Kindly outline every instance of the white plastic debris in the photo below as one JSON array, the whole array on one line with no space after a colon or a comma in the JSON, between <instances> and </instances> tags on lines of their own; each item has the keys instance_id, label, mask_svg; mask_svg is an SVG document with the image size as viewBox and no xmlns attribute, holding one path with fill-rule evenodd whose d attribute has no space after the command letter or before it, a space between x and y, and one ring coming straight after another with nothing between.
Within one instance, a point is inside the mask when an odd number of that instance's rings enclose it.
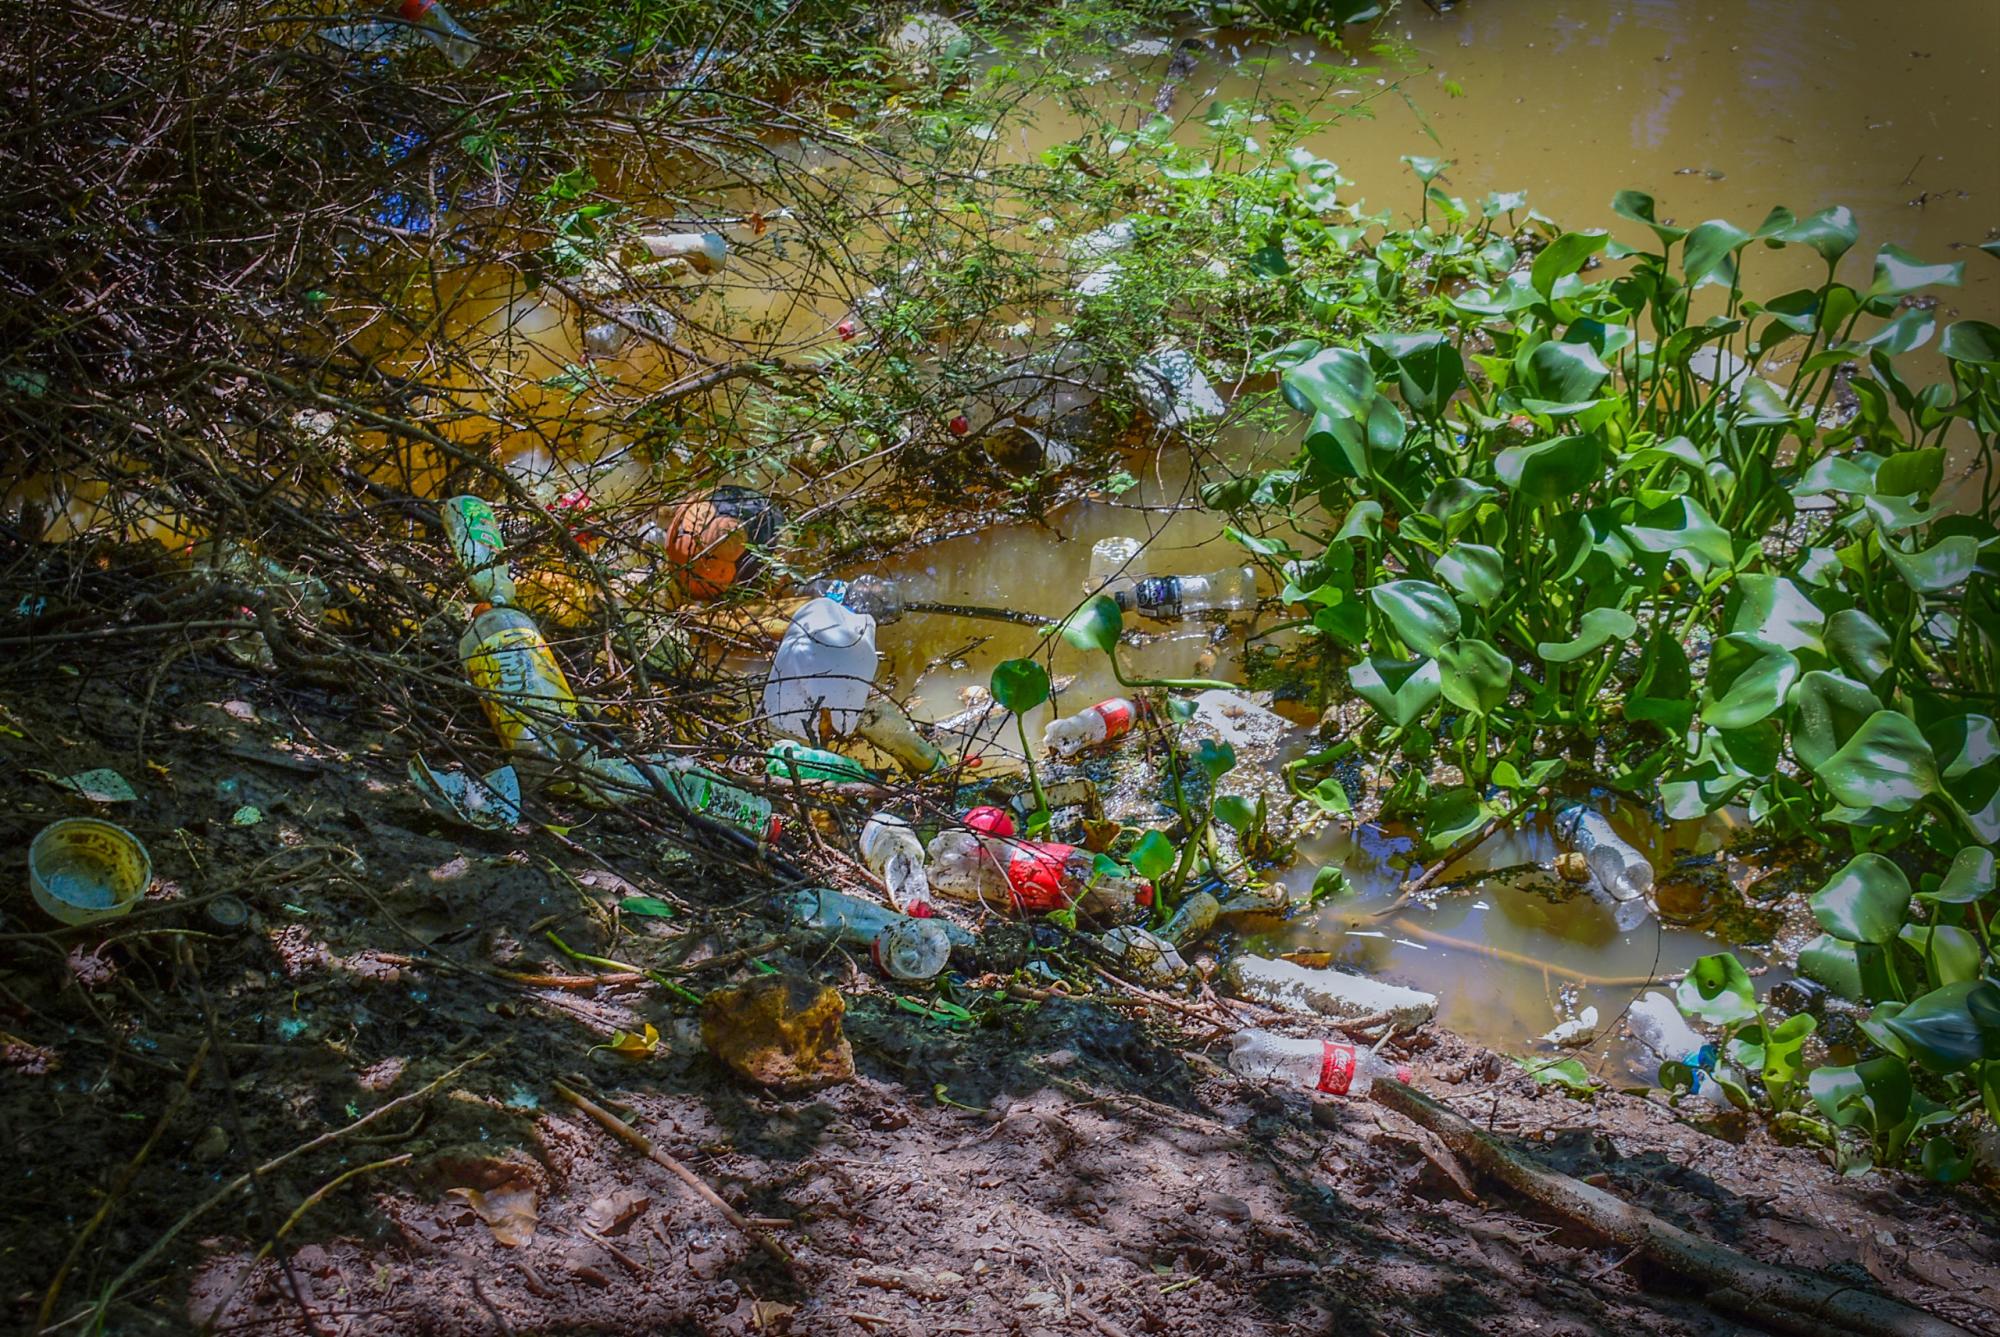
<instances>
[{"instance_id":1,"label":"white plastic debris","mask_svg":"<svg viewBox=\"0 0 2000 1337\"><path fill-rule=\"evenodd\" d=\"M1599 1015L1598 1010L1593 1006L1586 1008L1576 1017L1559 1024L1539 1039L1543 1043L1561 1048L1579 1048L1587 1045L1596 1039Z\"/></svg>"},{"instance_id":2,"label":"white plastic debris","mask_svg":"<svg viewBox=\"0 0 2000 1337\"><path fill-rule=\"evenodd\" d=\"M1306 968L1288 961L1246 955L1233 958L1227 968L1227 980L1238 996L1286 1010L1340 1017L1356 1017L1387 1013L1399 1028L1419 1026L1434 1016L1437 1004L1435 995L1338 971Z\"/></svg>"},{"instance_id":3,"label":"white plastic debris","mask_svg":"<svg viewBox=\"0 0 2000 1337\"><path fill-rule=\"evenodd\" d=\"M1129 378L1143 407L1163 427L1175 430L1203 420L1220 417L1227 408L1190 352L1173 344L1166 344L1154 350L1135 364Z\"/></svg>"}]
</instances>

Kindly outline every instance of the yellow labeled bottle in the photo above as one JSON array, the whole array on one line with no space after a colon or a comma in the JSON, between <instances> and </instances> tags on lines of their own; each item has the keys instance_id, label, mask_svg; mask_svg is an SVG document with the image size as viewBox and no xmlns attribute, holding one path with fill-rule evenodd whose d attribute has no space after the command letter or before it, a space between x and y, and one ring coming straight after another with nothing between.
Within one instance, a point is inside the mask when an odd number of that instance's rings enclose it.
<instances>
[{"instance_id":1,"label":"yellow labeled bottle","mask_svg":"<svg viewBox=\"0 0 2000 1337\"><path fill-rule=\"evenodd\" d=\"M481 693L483 707L497 736L506 749L559 760L572 754L582 746L573 729L578 713L577 701L550 648L533 619L518 609L481 605L459 644L460 660L472 685Z\"/></svg>"}]
</instances>

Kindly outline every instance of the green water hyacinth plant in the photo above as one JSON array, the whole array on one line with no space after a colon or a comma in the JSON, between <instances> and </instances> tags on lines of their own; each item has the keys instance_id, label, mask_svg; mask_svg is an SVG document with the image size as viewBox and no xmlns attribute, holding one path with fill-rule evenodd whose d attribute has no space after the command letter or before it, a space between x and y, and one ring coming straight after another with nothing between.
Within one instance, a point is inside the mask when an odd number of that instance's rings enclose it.
<instances>
[{"instance_id":1,"label":"green water hyacinth plant","mask_svg":"<svg viewBox=\"0 0 2000 1337\"><path fill-rule=\"evenodd\" d=\"M1667 817L1687 820L1736 804L1766 833L1803 835L1858 856L1812 903L1826 934L1805 952L1802 970L1876 1009L1870 1037L1948 1109L1999 1108L1987 1053L2000 1041L1991 938L1993 848L2000 839L1999 547L1993 441L2000 428L2000 330L1976 320L1939 328L1928 291L1960 282L1962 263L1927 264L1884 245L1864 286L1841 277L1859 230L1848 210L1772 211L1753 229L1716 219L1686 228L1661 221L1649 196L1625 191L1611 210L1642 233L1633 246L1602 230L1560 232L1494 282L1434 289L1435 328L1282 344L1264 358L1306 424L1299 454L1284 468L1209 485L1206 500L1233 512L1239 542L1272 562L1300 562L1291 541L1258 536L1275 515L1322 546L1281 592L1375 716L1363 748L1409 760L1387 801L1417 818L1433 848L1448 844L1544 782L1557 758L1590 759L1602 784L1657 802ZM1808 250L1824 264L1819 284L1753 301L1743 281L1759 251ZM1934 345L1950 377L1922 386L1906 378L1911 354ZM1425 232L1481 239L1473 225L1432 203ZM1900 1117L1875 1119L1877 1152L1902 1154ZM1464 783L1433 785L1427 761L1440 751L1458 765ZM1307 768L1292 775L1299 793L1340 807Z\"/></svg>"}]
</instances>

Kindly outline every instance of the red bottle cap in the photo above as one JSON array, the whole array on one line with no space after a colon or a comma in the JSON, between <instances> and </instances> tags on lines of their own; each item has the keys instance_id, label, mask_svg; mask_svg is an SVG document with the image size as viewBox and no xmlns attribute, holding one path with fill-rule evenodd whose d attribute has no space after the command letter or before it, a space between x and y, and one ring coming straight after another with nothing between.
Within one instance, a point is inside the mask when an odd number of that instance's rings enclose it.
<instances>
[{"instance_id":1,"label":"red bottle cap","mask_svg":"<svg viewBox=\"0 0 2000 1337\"><path fill-rule=\"evenodd\" d=\"M768 844L775 843L783 832L783 817L774 815L770 820L764 836L764 843Z\"/></svg>"},{"instance_id":2,"label":"red bottle cap","mask_svg":"<svg viewBox=\"0 0 2000 1337\"><path fill-rule=\"evenodd\" d=\"M1150 908L1154 902L1154 889L1150 882L1142 881L1139 890L1135 894L1135 903L1140 906Z\"/></svg>"},{"instance_id":3,"label":"red bottle cap","mask_svg":"<svg viewBox=\"0 0 2000 1337\"><path fill-rule=\"evenodd\" d=\"M966 827L981 834L1003 837L1015 835L1015 826L1011 816L998 807L980 806L967 812L963 820Z\"/></svg>"}]
</instances>

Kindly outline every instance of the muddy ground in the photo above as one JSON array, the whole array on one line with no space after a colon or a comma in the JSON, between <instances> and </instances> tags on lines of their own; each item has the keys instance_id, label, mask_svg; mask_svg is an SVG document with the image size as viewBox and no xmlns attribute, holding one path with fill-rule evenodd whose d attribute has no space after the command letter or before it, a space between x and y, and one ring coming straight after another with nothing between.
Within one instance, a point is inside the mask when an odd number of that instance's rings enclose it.
<instances>
[{"instance_id":1,"label":"muddy ground","mask_svg":"<svg viewBox=\"0 0 2000 1337\"><path fill-rule=\"evenodd\" d=\"M32 1331L66 1257L75 1256L48 1313L65 1332L99 1303L109 1332L452 1333L1702 1333L1741 1330L1685 1285L1479 1181L1462 1187L1410 1122L1374 1104L1257 1088L1228 1073L1221 1027L1119 992L1039 999L963 981L948 994L974 1021L910 1012L869 967L756 916L765 875L669 845L633 815L530 810L568 831L481 832L445 822L411 796L401 722L390 707L246 673L210 652L130 676L86 645L0 690L9 890L0 922L0 1255L7 1326ZM1746 1126L1697 1127L1657 1100L1541 1089L1507 1060L1431 1031L1403 1048L1420 1087L1481 1124L1525 1140L1543 1160L1745 1253L1871 1286L1976 1330L2000 1331L2000 1263L1991 1198L1885 1173L1839 1180L1819 1155ZM691 1004L643 979L599 986L543 936L552 929L577 951L658 966L696 993L776 968L839 986L859 1075L807 1096L777 1097L734 1079L702 1050ZM125 773L140 799L104 810L148 842L158 881L145 907L111 926L54 932L20 887L26 844L42 823L92 807L41 778L102 766ZM687 1188L556 1097L556 1079L593 1093L770 1231L794 1261L775 1263ZM633 1062L592 1046L651 1022L662 1036L653 1056ZM635 894L676 904L671 920L609 913ZM1088 975L1058 950L1042 957L1056 974ZM384 1116L310 1148L396 1100Z\"/></svg>"}]
</instances>

